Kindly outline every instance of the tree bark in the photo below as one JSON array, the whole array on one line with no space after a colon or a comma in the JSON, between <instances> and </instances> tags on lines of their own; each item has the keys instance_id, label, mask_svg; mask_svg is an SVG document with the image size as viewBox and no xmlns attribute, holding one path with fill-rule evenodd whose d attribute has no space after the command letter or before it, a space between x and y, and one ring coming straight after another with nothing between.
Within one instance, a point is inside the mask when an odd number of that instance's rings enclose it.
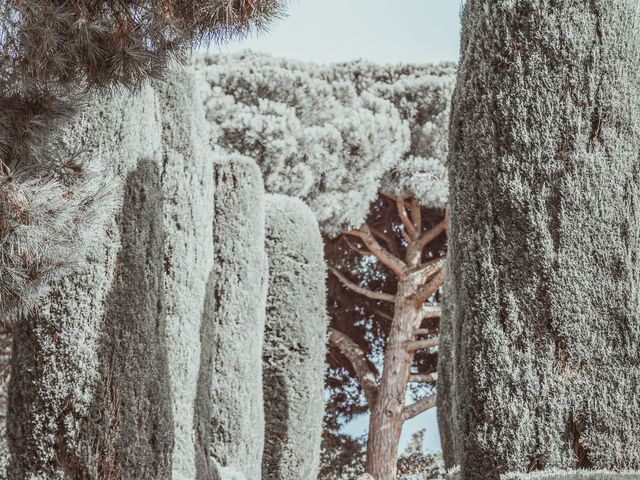
<instances>
[{"instance_id":1,"label":"tree bark","mask_svg":"<svg viewBox=\"0 0 640 480\"><path fill-rule=\"evenodd\" d=\"M416 257L409 266L414 270L399 281L395 301L394 315L385 350L384 368L375 405L371 410L367 448L366 472L372 475L377 480L396 480L398 445L403 424L405 420L404 416L406 393L415 351L414 345L416 333L424 317L422 302L416 302L416 298L421 296L428 285L433 294L439 286L439 274L437 270L421 268L417 269L420 258ZM420 347L428 348L438 345L433 339ZM434 275L430 279L425 276L427 271Z\"/></svg>"},{"instance_id":2,"label":"tree bark","mask_svg":"<svg viewBox=\"0 0 640 480\"><path fill-rule=\"evenodd\" d=\"M421 319L421 312L412 305L412 296L415 292L415 288L410 279L398 282L394 316L385 351L383 372L376 403L371 412L369 427L367 450L366 472L370 474L377 480L396 480L398 444L404 420L402 416L405 400L407 385L413 360L414 352L407 349L407 344L414 339L414 330Z\"/></svg>"},{"instance_id":3,"label":"tree bark","mask_svg":"<svg viewBox=\"0 0 640 480\"><path fill-rule=\"evenodd\" d=\"M639 252L640 244L640 142L640 74L640 17L638 0L531 0L511 1L467 0L463 17L462 54L452 112L449 165L451 222L449 244L450 287L446 291L448 305L446 354L453 356L442 364L441 415L451 415L447 427L446 458L460 460L463 479L498 479L501 473L552 468L640 468L640 438L636 432L640 413L640 363Z\"/></svg>"}]
</instances>

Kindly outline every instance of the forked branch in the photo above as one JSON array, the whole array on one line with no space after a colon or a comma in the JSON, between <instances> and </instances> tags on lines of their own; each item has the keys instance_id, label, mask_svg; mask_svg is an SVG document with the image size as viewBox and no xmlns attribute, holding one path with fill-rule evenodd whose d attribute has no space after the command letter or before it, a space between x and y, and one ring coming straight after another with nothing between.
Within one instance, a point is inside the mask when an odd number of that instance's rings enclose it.
<instances>
[{"instance_id":1,"label":"forked branch","mask_svg":"<svg viewBox=\"0 0 640 480\"><path fill-rule=\"evenodd\" d=\"M388 248L394 256L400 258L400 253L398 249L398 246L395 240L387 234L373 227L369 227L372 234L379 239L385 242Z\"/></svg>"},{"instance_id":2,"label":"forked branch","mask_svg":"<svg viewBox=\"0 0 640 480\"><path fill-rule=\"evenodd\" d=\"M424 302L436 292L440 287L444 281L445 273L445 269L441 268L439 272L432 278L427 282L423 288L419 289L416 293L414 297L414 304L417 309L421 309Z\"/></svg>"},{"instance_id":3,"label":"forked branch","mask_svg":"<svg viewBox=\"0 0 640 480\"><path fill-rule=\"evenodd\" d=\"M330 329L329 344L338 349L338 351L348 359L354 370L359 383L362 388L370 410L373 410L378 393L378 387L374 373L371 368L366 356L360 347L349 337L345 334L333 328Z\"/></svg>"},{"instance_id":4,"label":"forked branch","mask_svg":"<svg viewBox=\"0 0 640 480\"><path fill-rule=\"evenodd\" d=\"M366 224L365 224L357 230L348 230L343 232L343 233L357 237L365 244L372 254L376 256L380 262L386 266L396 274L400 280L406 278L406 264L399 258L392 254L381 245L375 238Z\"/></svg>"},{"instance_id":5,"label":"forked branch","mask_svg":"<svg viewBox=\"0 0 640 480\"><path fill-rule=\"evenodd\" d=\"M396 298L393 295L382 292L376 292L360 286L351 281L347 278L335 268L331 267L330 270L338 279L343 285L354 292L374 300L379 300L394 303Z\"/></svg>"},{"instance_id":6,"label":"forked branch","mask_svg":"<svg viewBox=\"0 0 640 480\"><path fill-rule=\"evenodd\" d=\"M446 223L445 219L426 232L422 233L415 241L410 244L407 250L407 263L410 265L415 265L419 264L421 259L424 248L442 233L445 231Z\"/></svg>"},{"instance_id":7,"label":"forked branch","mask_svg":"<svg viewBox=\"0 0 640 480\"><path fill-rule=\"evenodd\" d=\"M419 235L419 230L417 230L412 220L409 216L404 199L400 197L393 197L396 204L399 216L403 224L408 235L411 240L415 240Z\"/></svg>"}]
</instances>

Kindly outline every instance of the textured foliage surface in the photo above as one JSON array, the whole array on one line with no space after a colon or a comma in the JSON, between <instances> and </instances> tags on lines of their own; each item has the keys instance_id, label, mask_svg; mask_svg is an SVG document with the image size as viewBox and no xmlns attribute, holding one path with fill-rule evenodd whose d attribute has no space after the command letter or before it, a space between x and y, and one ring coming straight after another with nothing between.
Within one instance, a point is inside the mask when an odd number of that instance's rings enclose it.
<instances>
[{"instance_id":1,"label":"textured foliage surface","mask_svg":"<svg viewBox=\"0 0 640 480\"><path fill-rule=\"evenodd\" d=\"M327 321L325 275L322 241L317 223L310 209L299 200L279 195L267 195L265 204L266 220L266 249L269 262L269 282L267 300L263 376L265 407L265 447L262 475L263 480L316 480L318 472L322 423L324 405L323 386L325 367Z\"/></svg>"},{"instance_id":2,"label":"textured foliage surface","mask_svg":"<svg viewBox=\"0 0 640 480\"><path fill-rule=\"evenodd\" d=\"M529 473L514 473L502 475L500 480L640 480L640 472L622 472L578 470L569 470L567 471L557 470L547 471Z\"/></svg>"},{"instance_id":3,"label":"textured foliage surface","mask_svg":"<svg viewBox=\"0 0 640 480\"><path fill-rule=\"evenodd\" d=\"M211 428L210 451L219 464L243 473L246 479L260 479L264 438L264 417L262 383L262 350L265 320L267 277L267 261L264 244L265 234L264 191L260 170L251 159L235 156L221 158L214 168L215 194L214 223L214 286L215 312L210 345L213 350L213 370L211 374Z\"/></svg>"},{"instance_id":4,"label":"textured foliage surface","mask_svg":"<svg viewBox=\"0 0 640 480\"><path fill-rule=\"evenodd\" d=\"M110 216L106 232L82 271L53 285L45 306L15 325L8 427L12 460L9 478L88 478L172 478L177 479L212 478L211 470L196 477L195 457L199 446L194 431L194 409L200 365L200 324L204 315L206 287L212 266L213 242L210 215L213 199L213 168L204 138L205 125L193 77L180 73L158 87L157 92L145 87L138 95L123 94L93 107L65 133L62 143L72 147L79 143L111 167L115 176L125 181L116 184L117 213ZM210 181L202 183L203 172Z\"/></svg>"},{"instance_id":5,"label":"textured foliage surface","mask_svg":"<svg viewBox=\"0 0 640 480\"><path fill-rule=\"evenodd\" d=\"M298 197L308 203L319 221L323 233L334 236L344 227L360 227L380 189L396 193L413 193L419 196L426 206L441 207L446 199L446 174L443 164L446 148L446 126L448 119L448 102L452 88L453 68L449 66L407 66L387 69L369 64L318 66L248 52L230 56L200 58L195 65L204 72L212 90L206 102L208 118L214 127L213 144L228 151L241 153L255 159L263 172L266 191Z\"/></svg>"},{"instance_id":6,"label":"textured foliage surface","mask_svg":"<svg viewBox=\"0 0 640 480\"><path fill-rule=\"evenodd\" d=\"M194 44L205 39L217 41L261 27L280 12L282 4L276 0L209 0L195 3L189 0L93 0L0 0L0 198L0 314L11 321L30 311L49 283L83 262L87 250L99 240L101 229L112 212L110 202L114 182L107 174L112 170L98 155L89 155L80 143L72 151L60 151L51 136L88 102L92 102L91 93L106 94L110 87L122 85L138 89L147 78L159 76L171 60L184 57Z\"/></svg>"},{"instance_id":7,"label":"textured foliage surface","mask_svg":"<svg viewBox=\"0 0 640 480\"><path fill-rule=\"evenodd\" d=\"M449 385L438 385L440 399L455 394L457 403L440 402L439 415L452 418L444 447L455 452L465 480L498 478L499 473L557 468L639 468L640 440L637 427L640 414L640 323L638 250L640 246L640 173L638 169L640 124L640 13L636 0L596 0L589 2L530 0L467 0L463 20L462 55L452 112L449 165L451 218L449 264L450 338L446 350Z\"/></svg>"}]
</instances>

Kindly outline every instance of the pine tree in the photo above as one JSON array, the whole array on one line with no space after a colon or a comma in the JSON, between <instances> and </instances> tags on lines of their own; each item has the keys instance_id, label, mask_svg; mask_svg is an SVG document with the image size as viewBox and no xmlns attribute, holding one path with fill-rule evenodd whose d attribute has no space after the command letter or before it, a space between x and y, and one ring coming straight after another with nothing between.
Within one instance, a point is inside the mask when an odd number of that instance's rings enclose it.
<instances>
[{"instance_id":1,"label":"pine tree","mask_svg":"<svg viewBox=\"0 0 640 480\"><path fill-rule=\"evenodd\" d=\"M184 58L194 44L208 40L218 41L264 26L268 20L279 13L281 4L275 0L214 0L195 3L189 0L101 0L97 1L3 0L0 4L0 188L0 314L9 319L14 319L32 308L51 280L58 278L72 266L81 262L88 246L94 244L110 211L109 197L115 181L107 177L108 168L97 159L87 157L81 148L60 159L55 143L55 133L94 95L106 95L111 87L122 86L137 88L148 78L157 78L172 60Z\"/></svg>"},{"instance_id":2,"label":"pine tree","mask_svg":"<svg viewBox=\"0 0 640 480\"><path fill-rule=\"evenodd\" d=\"M436 405L434 391L439 307L435 303L442 278L442 259L429 255L443 253L441 246L444 229L443 208L446 198L446 131L452 69L436 67L376 67L369 65L323 67L248 53L227 57L204 57L198 63L212 89L206 106L215 134L212 141L220 149L253 157L264 173L266 190L305 199L318 219L333 263L329 307L333 320L329 338L332 368L328 381L329 391L340 407L330 409L327 424L334 427L333 445L343 444L337 431L342 419L367 410L372 412L368 438L367 471L384 480L395 478L399 436L403 422ZM384 355L384 368L378 374L372 362ZM406 397L410 389L416 402L406 406Z\"/></svg>"},{"instance_id":3,"label":"pine tree","mask_svg":"<svg viewBox=\"0 0 640 480\"><path fill-rule=\"evenodd\" d=\"M403 454L406 456L422 453L424 449L424 440L426 429L422 429L413 433L409 442Z\"/></svg>"},{"instance_id":4,"label":"pine tree","mask_svg":"<svg viewBox=\"0 0 640 480\"><path fill-rule=\"evenodd\" d=\"M640 348L640 310L638 296L640 231L638 209L640 179L638 170L640 123L640 13L636 0L600 0L588 2L532 0L512 1L468 0L464 10L460 68L453 101L449 163L451 223L448 261L447 316L448 347L441 351L448 382L439 388L440 418L451 417L444 446L451 461L460 462L463 479L496 479L505 472L564 468L636 469L640 467L640 437L636 434L640 409L638 352Z\"/></svg>"}]
</instances>

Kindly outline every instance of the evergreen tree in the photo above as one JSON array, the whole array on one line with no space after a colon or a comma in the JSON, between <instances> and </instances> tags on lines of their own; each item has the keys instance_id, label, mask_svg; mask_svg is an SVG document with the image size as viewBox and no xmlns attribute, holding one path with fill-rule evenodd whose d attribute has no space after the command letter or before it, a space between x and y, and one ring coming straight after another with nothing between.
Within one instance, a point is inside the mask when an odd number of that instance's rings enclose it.
<instances>
[{"instance_id":1,"label":"evergreen tree","mask_svg":"<svg viewBox=\"0 0 640 480\"><path fill-rule=\"evenodd\" d=\"M422 453L424 449L424 439L426 431L424 428L413 433L409 442L403 454L405 456L409 456Z\"/></svg>"},{"instance_id":2,"label":"evergreen tree","mask_svg":"<svg viewBox=\"0 0 640 480\"><path fill-rule=\"evenodd\" d=\"M265 404L265 439L262 472L262 480L298 479L303 480L316 480L318 473L324 400L322 384L325 372L326 338L326 267L323 257L322 239L317 221L308 206L299 200L281 195L268 195L265 200L266 236L265 247L269 264L269 282L268 286L262 375Z\"/></svg>"},{"instance_id":3,"label":"evergreen tree","mask_svg":"<svg viewBox=\"0 0 640 480\"><path fill-rule=\"evenodd\" d=\"M325 442L326 458L345 458L338 453L329 454L331 445L357 450L359 446L340 435L338 426L355 414L368 410L372 412L368 438L367 471L382 479L395 478L398 440L403 422L434 405L438 305L434 303L442 278L443 208L446 198L446 173L443 165L452 68L418 67L378 68L365 63L351 69L343 65L323 67L248 53L227 57L204 57L198 63L212 89L206 106L213 129L212 142L217 148L253 157L264 173L266 190L295 196L306 200L319 220L327 246L327 254L331 267L329 310L332 315L330 373L327 384L333 403L324 423L332 429ZM405 405L408 391L414 394L415 404ZM384 367L379 373L373 365L384 357Z\"/></svg>"},{"instance_id":4,"label":"evergreen tree","mask_svg":"<svg viewBox=\"0 0 640 480\"><path fill-rule=\"evenodd\" d=\"M464 10L460 68L452 109L449 163L451 221L448 266L446 346L441 352L441 369L438 410L444 430L448 462L459 462L464 480L497 479L505 472L565 468L636 469L640 467L640 440L637 429L640 412L640 369L637 353L640 349L640 309L638 298L640 230L638 208L640 185L638 165L640 126L640 13L636 0L600 0L588 2L532 0L467 0Z\"/></svg>"},{"instance_id":5,"label":"evergreen tree","mask_svg":"<svg viewBox=\"0 0 640 480\"><path fill-rule=\"evenodd\" d=\"M112 211L109 199L114 182L105 172L110 170L97 159L88 157L82 149L60 158L53 135L94 94L105 95L108 89L115 86L139 87L145 79L159 76L170 60L184 58L195 43L205 40L217 41L261 27L281 9L277 0L214 0L196 3L189 0L101 0L97 1L33 0L1 0L0 5L0 211L0 314L11 319L32 308L48 283L82 260L87 247L95 243L105 220Z\"/></svg>"}]
</instances>

